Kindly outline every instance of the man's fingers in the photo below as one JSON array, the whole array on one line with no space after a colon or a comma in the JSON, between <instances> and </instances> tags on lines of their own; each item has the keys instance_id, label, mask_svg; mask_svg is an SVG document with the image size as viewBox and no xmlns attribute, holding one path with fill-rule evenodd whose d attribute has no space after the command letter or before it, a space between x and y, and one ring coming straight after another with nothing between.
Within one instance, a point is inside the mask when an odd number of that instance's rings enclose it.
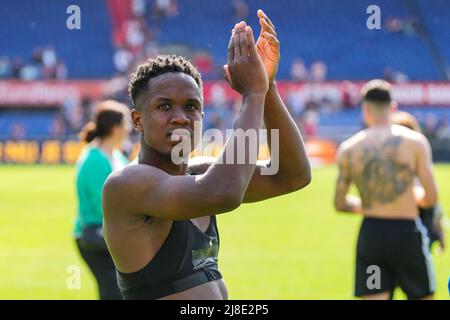
<instances>
[{"instance_id":1,"label":"man's fingers","mask_svg":"<svg viewBox=\"0 0 450 320\"><path fill-rule=\"evenodd\" d=\"M228 63L231 63L234 59L234 38L233 40L234 34L234 30L233 28L232 34L230 38L227 50L227 59Z\"/></svg>"},{"instance_id":2,"label":"man's fingers","mask_svg":"<svg viewBox=\"0 0 450 320\"><path fill-rule=\"evenodd\" d=\"M239 45L241 56L245 56L244 57L248 56L248 47L247 49L248 43L247 45L246 29L247 27L245 22L241 21L240 24L241 31L239 41Z\"/></svg>"},{"instance_id":3,"label":"man's fingers","mask_svg":"<svg viewBox=\"0 0 450 320\"><path fill-rule=\"evenodd\" d=\"M257 13L258 17L261 19L262 19L266 20L268 24L269 24L274 31L277 29L275 27L269 18L264 12L263 10L259 9Z\"/></svg>"},{"instance_id":4,"label":"man's fingers","mask_svg":"<svg viewBox=\"0 0 450 320\"><path fill-rule=\"evenodd\" d=\"M262 28L262 32L268 32L272 34L276 37L277 35L275 30L269 25L265 19L260 19L260 24Z\"/></svg>"},{"instance_id":5,"label":"man's fingers","mask_svg":"<svg viewBox=\"0 0 450 320\"><path fill-rule=\"evenodd\" d=\"M249 46L248 35L248 31L250 27L248 26L246 26L243 33L243 43L241 43L241 50L242 56L248 57L249 55L249 50L250 50Z\"/></svg>"},{"instance_id":6,"label":"man's fingers","mask_svg":"<svg viewBox=\"0 0 450 320\"><path fill-rule=\"evenodd\" d=\"M246 29L245 33L247 38L248 48L249 51L248 52L250 56L257 56L257 54L255 42L252 28L249 25Z\"/></svg>"},{"instance_id":7,"label":"man's fingers","mask_svg":"<svg viewBox=\"0 0 450 320\"><path fill-rule=\"evenodd\" d=\"M234 55L234 59L236 59L239 57L240 57L239 39L241 32L239 28L236 28L233 39L233 45Z\"/></svg>"},{"instance_id":8,"label":"man's fingers","mask_svg":"<svg viewBox=\"0 0 450 320\"><path fill-rule=\"evenodd\" d=\"M274 35L267 32L264 32L262 35L262 37L266 39L272 45L278 48L280 43L279 41Z\"/></svg>"},{"instance_id":9,"label":"man's fingers","mask_svg":"<svg viewBox=\"0 0 450 320\"><path fill-rule=\"evenodd\" d=\"M235 59L241 56L242 55L241 48L241 44L243 43L245 35L244 31L243 22L241 22L237 24L235 29L234 46L234 55Z\"/></svg>"}]
</instances>

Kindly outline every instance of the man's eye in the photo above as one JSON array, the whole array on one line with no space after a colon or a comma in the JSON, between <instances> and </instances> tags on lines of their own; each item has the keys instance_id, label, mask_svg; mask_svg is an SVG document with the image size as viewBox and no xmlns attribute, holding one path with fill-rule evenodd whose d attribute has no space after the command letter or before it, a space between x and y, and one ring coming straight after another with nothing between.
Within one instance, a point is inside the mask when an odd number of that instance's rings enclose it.
<instances>
[{"instance_id":1,"label":"man's eye","mask_svg":"<svg viewBox=\"0 0 450 320\"><path fill-rule=\"evenodd\" d=\"M169 110L171 108L170 104L165 103L167 104L162 104L158 106L159 109L165 111Z\"/></svg>"},{"instance_id":2,"label":"man's eye","mask_svg":"<svg viewBox=\"0 0 450 320\"><path fill-rule=\"evenodd\" d=\"M198 110L198 107L196 105L190 104L185 106L187 107L186 108L190 111L194 111Z\"/></svg>"}]
</instances>

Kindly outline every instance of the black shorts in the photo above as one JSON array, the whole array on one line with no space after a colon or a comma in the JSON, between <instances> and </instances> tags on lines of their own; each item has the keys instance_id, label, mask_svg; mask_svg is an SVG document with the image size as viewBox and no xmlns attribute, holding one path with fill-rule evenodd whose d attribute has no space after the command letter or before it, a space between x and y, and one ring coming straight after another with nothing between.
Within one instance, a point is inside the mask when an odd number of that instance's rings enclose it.
<instances>
[{"instance_id":1,"label":"black shorts","mask_svg":"<svg viewBox=\"0 0 450 320\"><path fill-rule=\"evenodd\" d=\"M392 299L393 290L398 286L404 291L409 299L419 299L434 293L435 289L435 280L431 257L429 250L429 241L426 230L419 219L413 220L400 220L365 218L362 223L357 244L356 272L355 281L355 295L358 297L390 291Z\"/></svg>"}]
</instances>

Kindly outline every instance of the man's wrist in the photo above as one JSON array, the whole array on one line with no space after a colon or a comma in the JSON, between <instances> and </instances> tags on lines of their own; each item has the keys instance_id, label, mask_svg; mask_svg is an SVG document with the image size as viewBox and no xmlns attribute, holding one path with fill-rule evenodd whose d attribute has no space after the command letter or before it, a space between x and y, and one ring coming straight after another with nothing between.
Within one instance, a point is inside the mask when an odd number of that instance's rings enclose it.
<instances>
[{"instance_id":1,"label":"man's wrist","mask_svg":"<svg viewBox=\"0 0 450 320\"><path fill-rule=\"evenodd\" d=\"M267 96L271 96L271 97L275 95L278 91L278 89L277 84L275 80L271 80L273 81L269 81L269 88L267 94Z\"/></svg>"},{"instance_id":2,"label":"man's wrist","mask_svg":"<svg viewBox=\"0 0 450 320\"><path fill-rule=\"evenodd\" d=\"M262 92L253 92L247 93L242 95L243 100L247 100L260 99L262 98L263 99L265 98L266 92L260 91Z\"/></svg>"}]
</instances>

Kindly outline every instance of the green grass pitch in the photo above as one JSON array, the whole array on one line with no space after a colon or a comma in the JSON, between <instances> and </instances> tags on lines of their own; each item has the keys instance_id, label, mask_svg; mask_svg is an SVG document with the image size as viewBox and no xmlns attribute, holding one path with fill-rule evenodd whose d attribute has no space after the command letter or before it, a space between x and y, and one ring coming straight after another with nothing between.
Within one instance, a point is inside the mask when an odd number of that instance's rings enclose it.
<instances>
[{"instance_id":1,"label":"green grass pitch","mask_svg":"<svg viewBox=\"0 0 450 320\"><path fill-rule=\"evenodd\" d=\"M336 213L332 206L332 200L336 171L335 166L313 169L313 181L307 188L298 192L259 203L243 205L232 213L220 215L218 220L221 237L220 266L229 291L229 299L353 299L353 277L356 237L362 217ZM24 166L2 165L0 169L2 180L0 190L0 299L96 299L96 287L91 275L77 253L72 236L72 224L76 209L74 189L74 169L70 166ZM450 248L442 255L432 254L437 276L438 288L435 298L448 300L447 282L450 271ZM450 165L436 165L435 170L440 191L440 199L448 218L450 210ZM71 265L81 265L81 289L71 291L67 286L68 277L67 268ZM397 289L396 298L404 299L404 295ZM447 222L447 244L450 239Z\"/></svg>"}]
</instances>

